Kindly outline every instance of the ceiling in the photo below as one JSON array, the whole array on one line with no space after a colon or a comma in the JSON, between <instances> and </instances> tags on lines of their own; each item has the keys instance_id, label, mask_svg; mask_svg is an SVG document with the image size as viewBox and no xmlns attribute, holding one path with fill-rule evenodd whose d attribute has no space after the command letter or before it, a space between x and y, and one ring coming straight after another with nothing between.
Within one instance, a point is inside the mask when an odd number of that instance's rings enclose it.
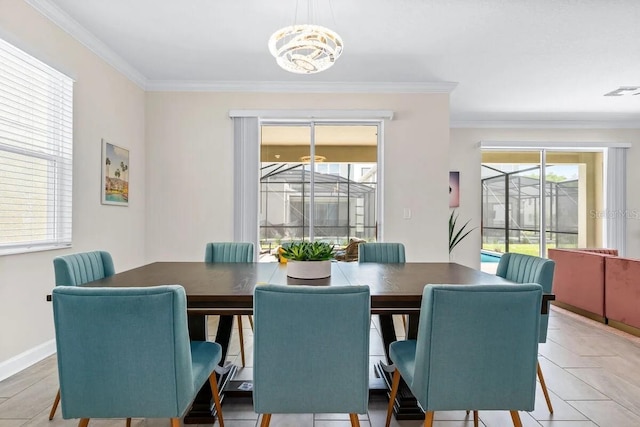
<instances>
[{"instance_id":1,"label":"ceiling","mask_svg":"<svg viewBox=\"0 0 640 427\"><path fill-rule=\"evenodd\" d=\"M640 0L331 0L311 0L315 5L314 23L326 26L340 34L344 41L344 52L335 65L327 71L313 75L295 75L280 69L268 51L267 40L276 29L296 23L305 23L307 0L300 0L295 18L296 0L82 0L26 0L147 90L169 89L214 90L247 90L395 92L450 92L451 123L489 122L493 121L598 122L623 127L640 127L640 89L627 91L625 96L603 96L621 87L640 85Z\"/></svg>"}]
</instances>

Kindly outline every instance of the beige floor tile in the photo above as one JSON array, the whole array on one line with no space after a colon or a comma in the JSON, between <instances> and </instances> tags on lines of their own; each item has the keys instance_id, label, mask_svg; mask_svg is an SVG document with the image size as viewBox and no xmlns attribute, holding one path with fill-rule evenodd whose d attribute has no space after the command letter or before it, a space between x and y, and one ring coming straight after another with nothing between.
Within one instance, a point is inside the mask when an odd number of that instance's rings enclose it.
<instances>
[{"instance_id":1,"label":"beige floor tile","mask_svg":"<svg viewBox=\"0 0 640 427\"><path fill-rule=\"evenodd\" d=\"M616 402L610 401L569 401L569 403L588 417L592 421L600 427L636 427L640 426L640 418Z\"/></svg>"},{"instance_id":2,"label":"beige floor tile","mask_svg":"<svg viewBox=\"0 0 640 427\"><path fill-rule=\"evenodd\" d=\"M545 359L544 357L539 357L539 362L542 368L547 388L562 399L567 400L608 400L609 398L570 373Z\"/></svg>"},{"instance_id":3,"label":"beige floor tile","mask_svg":"<svg viewBox=\"0 0 640 427\"><path fill-rule=\"evenodd\" d=\"M50 375L55 371L57 372L57 360L54 355L53 357L49 357L22 371L0 382L0 397L5 398L9 398L24 390L37 382Z\"/></svg>"},{"instance_id":4,"label":"beige floor tile","mask_svg":"<svg viewBox=\"0 0 640 427\"><path fill-rule=\"evenodd\" d=\"M314 423L313 414L273 414L271 418L270 426L276 427L314 427ZM258 421L261 422L261 417Z\"/></svg>"},{"instance_id":5,"label":"beige floor tile","mask_svg":"<svg viewBox=\"0 0 640 427\"><path fill-rule=\"evenodd\" d=\"M611 399L627 408L634 413L640 416L640 387L628 382L624 376L613 375L601 368L582 368L580 369L568 369L567 371L607 396Z\"/></svg>"},{"instance_id":6,"label":"beige floor tile","mask_svg":"<svg viewBox=\"0 0 640 427\"><path fill-rule=\"evenodd\" d=\"M479 416L480 420L484 423L486 427L504 427L513 426L512 420L509 411L480 411ZM540 427L540 425L529 413L520 411L519 414L523 427Z\"/></svg>"},{"instance_id":7,"label":"beige floor tile","mask_svg":"<svg viewBox=\"0 0 640 427\"><path fill-rule=\"evenodd\" d=\"M597 367L601 366L594 357L583 357L568 349L552 341L548 341L545 343L539 345L539 354L560 367L564 368L571 367Z\"/></svg>"},{"instance_id":8,"label":"beige floor tile","mask_svg":"<svg viewBox=\"0 0 640 427\"><path fill-rule=\"evenodd\" d=\"M29 421L29 419L0 419L0 427L19 427L23 425Z\"/></svg>"},{"instance_id":9,"label":"beige floor tile","mask_svg":"<svg viewBox=\"0 0 640 427\"><path fill-rule=\"evenodd\" d=\"M590 421L561 421L554 420L550 421L538 421L544 427L598 427L596 424Z\"/></svg>"},{"instance_id":10,"label":"beige floor tile","mask_svg":"<svg viewBox=\"0 0 640 427\"><path fill-rule=\"evenodd\" d=\"M565 421L569 420L574 421L585 421L588 419L585 416L563 400L554 393L550 391L550 397L554 411L552 415L549 411L540 385L538 384L536 391L535 409L530 413L532 417L539 421L546 420Z\"/></svg>"}]
</instances>

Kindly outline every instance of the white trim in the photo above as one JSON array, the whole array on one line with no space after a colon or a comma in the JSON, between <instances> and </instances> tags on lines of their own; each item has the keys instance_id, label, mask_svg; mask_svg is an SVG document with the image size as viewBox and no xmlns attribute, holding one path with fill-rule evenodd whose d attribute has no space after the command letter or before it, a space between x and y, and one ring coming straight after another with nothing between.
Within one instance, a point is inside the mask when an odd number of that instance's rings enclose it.
<instances>
[{"instance_id":1,"label":"white trim","mask_svg":"<svg viewBox=\"0 0 640 427\"><path fill-rule=\"evenodd\" d=\"M516 121L506 120L502 121L498 120L450 120L450 128L492 128L515 129L640 129L640 121L635 120L591 121L555 120L522 120Z\"/></svg>"},{"instance_id":2,"label":"white trim","mask_svg":"<svg viewBox=\"0 0 640 427\"><path fill-rule=\"evenodd\" d=\"M294 119L317 120L337 120L341 121L348 120L352 120L360 122L368 120L371 121L377 121L385 119L392 120L395 112L388 110L230 110L228 115L232 118L245 117L256 117L262 120L279 119Z\"/></svg>"},{"instance_id":3,"label":"white trim","mask_svg":"<svg viewBox=\"0 0 640 427\"><path fill-rule=\"evenodd\" d=\"M421 93L451 93L456 87L458 83L454 82L310 82L264 81L191 81L169 80L148 80L146 86L148 91L213 92L262 92L285 93Z\"/></svg>"},{"instance_id":4,"label":"white trim","mask_svg":"<svg viewBox=\"0 0 640 427\"><path fill-rule=\"evenodd\" d=\"M49 0L24 0L36 10L46 17L110 65L142 89L146 88L147 78L91 33L83 27L69 15Z\"/></svg>"},{"instance_id":5,"label":"white trim","mask_svg":"<svg viewBox=\"0 0 640 427\"><path fill-rule=\"evenodd\" d=\"M56 352L56 343L54 338L53 340L48 341L7 360L0 363L0 381L5 379L31 366Z\"/></svg>"},{"instance_id":6,"label":"white trim","mask_svg":"<svg viewBox=\"0 0 640 427\"><path fill-rule=\"evenodd\" d=\"M590 151L607 148L631 148L631 144L623 142L609 142L577 141L479 141L479 147L484 150L487 149L513 149L520 150L527 149L538 150L543 148L559 150L567 150L578 151L582 149Z\"/></svg>"}]
</instances>

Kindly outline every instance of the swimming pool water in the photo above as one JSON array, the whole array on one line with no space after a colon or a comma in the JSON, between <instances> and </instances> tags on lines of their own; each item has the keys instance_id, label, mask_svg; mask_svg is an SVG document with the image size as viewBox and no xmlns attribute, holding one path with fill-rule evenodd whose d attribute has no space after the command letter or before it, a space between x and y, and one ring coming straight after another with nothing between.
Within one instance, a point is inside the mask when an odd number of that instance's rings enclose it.
<instances>
[{"instance_id":1,"label":"swimming pool water","mask_svg":"<svg viewBox=\"0 0 640 427\"><path fill-rule=\"evenodd\" d=\"M481 262L484 263L498 263L500 260L500 256L489 253L482 251L481 252Z\"/></svg>"}]
</instances>

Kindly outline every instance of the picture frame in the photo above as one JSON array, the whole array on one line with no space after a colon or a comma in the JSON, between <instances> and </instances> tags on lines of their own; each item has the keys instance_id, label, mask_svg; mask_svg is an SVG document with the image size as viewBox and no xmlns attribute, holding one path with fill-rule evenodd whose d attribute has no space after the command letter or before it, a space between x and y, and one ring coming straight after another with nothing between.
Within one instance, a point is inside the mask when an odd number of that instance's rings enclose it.
<instances>
[{"instance_id":1,"label":"picture frame","mask_svg":"<svg viewBox=\"0 0 640 427\"><path fill-rule=\"evenodd\" d=\"M459 179L460 171L449 171L449 207L452 208L459 207L460 202L459 198L460 194L459 189Z\"/></svg>"},{"instance_id":2,"label":"picture frame","mask_svg":"<svg viewBox=\"0 0 640 427\"><path fill-rule=\"evenodd\" d=\"M111 143L102 139L101 198L101 203L105 205L128 206L129 202L128 187L129 189L129 150Z\"/></svg>"}]
</instances>

